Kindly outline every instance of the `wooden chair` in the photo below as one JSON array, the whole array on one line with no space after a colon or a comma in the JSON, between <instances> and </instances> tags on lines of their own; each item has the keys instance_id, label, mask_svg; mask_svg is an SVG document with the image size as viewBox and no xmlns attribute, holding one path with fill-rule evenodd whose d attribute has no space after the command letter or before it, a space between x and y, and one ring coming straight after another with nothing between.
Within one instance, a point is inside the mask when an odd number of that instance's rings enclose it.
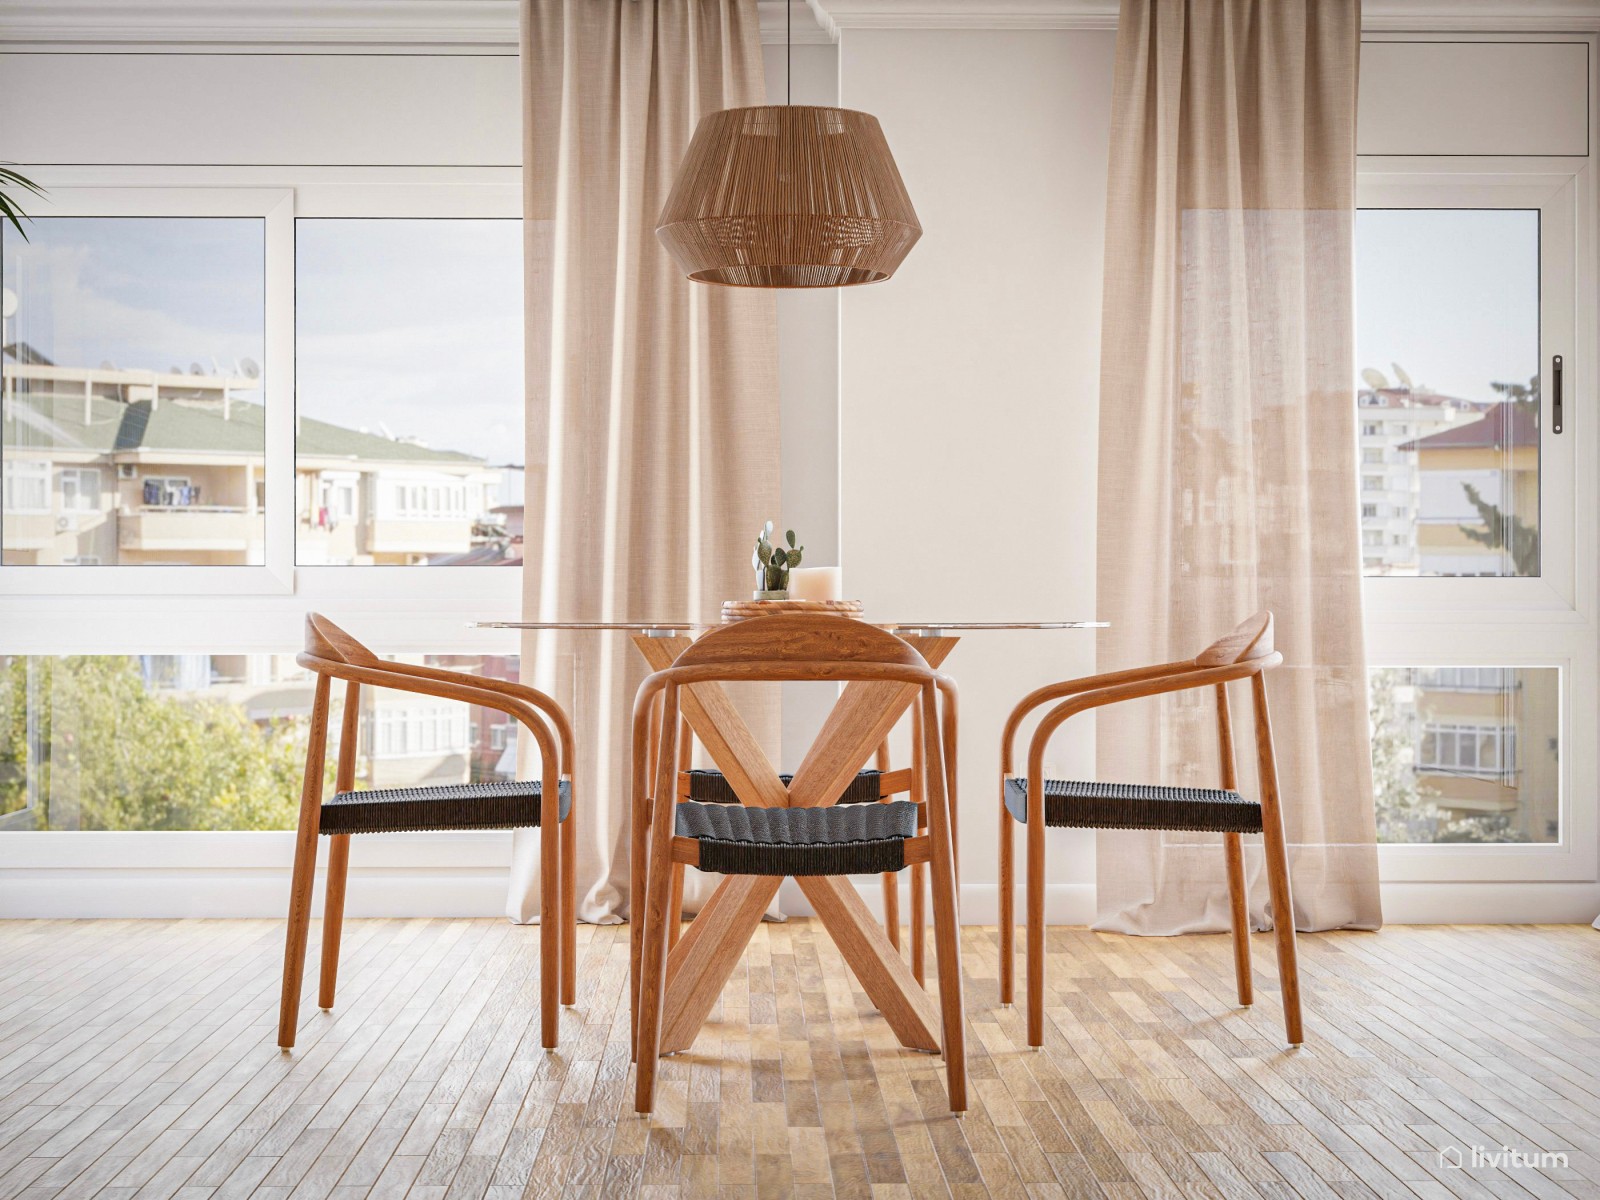
<instances>
[{"instance_id":1,"label":"wooden chair","mask_svg":"<svg viewBox=\"0 0 1600 1200\"><path fill-rule=\"evenodd\" d=\"M912 864L927 864L931 874L943 1044L952 1112L966 1110L963 1009L949 779L940 748L955 741L953 705L947 699L941 721L939 696L954 697L954 684L930 669L913 647L886 631L842 618L786 615L747 620L712 631L684 651L673 665L646 678L635 701L632 745L634 874L632 882L636 1111L652 1110L663 1010L675 875L682 864L730 875L799 876L897 872ZM928 802L841 803L839 797L816 807L769 807L683 798L678 767L680 690L697 683L794 680L885 681L915 685L922 737L912 752L927 788ZM872 754L872 743L853 744L854 730L841 729L827 743L830 754L841 760Z\"/></svg>"},{"instance_id":2,"label":"wooden chair","mask_svg":"<svg viewBox=\"0 0 1600 1200\"><path fill-rule=\"evenodd\" d=\"M295 1041L319 835L330 837L318 1004L323 1010L333 1007L351 835L363 833L424 830L487 829L539 826L541 833L541 1020L544 1047L557 1046L557 991L563 1005L575 1002L575 849L572 775L573 733L566 715L553 699L534 689L509 682L381 659L325 617L314 613L307 616L305 649L296 662L315 674L316 681L291 888L280 1013L279 1046L291 1050ZM508 714L528 729L537 743L543 771L539 780L395 789L354 790L361 686L387 688L476 704ZM325 802L322 797L332 679L345 680L345 698L334 796ZM544 795L558 795L556 805L542 804Z\"/></svg>"},{"instance_id":3,"label":"wooden chair","mask_svg":"<svg viewBox=\"0 0 1600 1200\"><path fill-rule=\"evenodd\" d=\"M1273 615L1263 610L1190 660L1082 678L1046 686L1029 694L1011 713L1002 736L1000 816L1000 996L1003 1004L1012 1003L1014 982L1013 821L1025 824L1027 837L1027 932L1028 1044L1039 1048L1043 1039L1044 901L1045 827L1089 827L1222 832L1229 888L1236 978L1240 1004L1252 1003L1249 932L1241 833L1263 833L1287 1040L1296 1046L1303 1041L1294 919L1271 726L1263 672L1283 661L1273 646ZM1196 688L1215 689L1222 788L1206 789L1048 780L1043 775L1043 752L1058 726L1078 712L1118 702ZM1228 682L1251 680L1261 801L1250 801L1238 794L1227 688ZM1013 749L1020 723L1033 708L1060 700L1041 720L1030 741L1026 778L1013 776Z\"/></svg>"}]
</instances>

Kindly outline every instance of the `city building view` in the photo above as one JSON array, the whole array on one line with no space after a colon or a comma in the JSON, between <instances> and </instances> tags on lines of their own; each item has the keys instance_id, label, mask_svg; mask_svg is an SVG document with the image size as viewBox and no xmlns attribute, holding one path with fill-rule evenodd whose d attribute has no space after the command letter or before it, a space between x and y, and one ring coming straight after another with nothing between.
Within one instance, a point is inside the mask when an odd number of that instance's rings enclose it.
<instances>
[{"instance_id":1,"label":"city building view","mask_svg":"<svg viewBox=\"0 0 1600 1200\"><path fill-rule=\"evenodd\" d=\"M0 535L5 565L257 565L263 561L265 534L265 434L259 375L191 374L56 365L24 343L6 343L0 381L4 412L4 525ZM521 559L521 468L493 467L476 456L302 417L296 428L296 560L302 565L516 564Z\"/></svg>"}]
</instances>

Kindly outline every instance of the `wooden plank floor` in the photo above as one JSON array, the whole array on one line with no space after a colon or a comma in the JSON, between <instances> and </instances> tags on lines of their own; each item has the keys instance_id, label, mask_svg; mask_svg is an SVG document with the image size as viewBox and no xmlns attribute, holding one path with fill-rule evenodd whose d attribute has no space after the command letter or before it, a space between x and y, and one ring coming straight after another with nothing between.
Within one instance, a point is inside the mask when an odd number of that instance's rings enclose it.
<instances>
[{"instance_id":1,"label":"wooden plank floor","mask_svg":"<svg viewBox=\"0 0 1600 1200\"><path fill-rule=\"evenodd\" d=\"M318 1012L309 980L299 1048L289 1057L273 1046L282 925L257 921L0 922L0 1197L886 1196L1319 1197L1598 1197L1600 1185L1600 933L1578 927L1393 927L1380 934L1307 935L1301 942L1308 1006L1308 1045L1284 1049L1268 938L1256 938L1258 1005L1234 1008L1226 938L1132 939L1053 929L1045 1051L1025 1050L1023 1012L997 1008L995 931L972 928L966 936L973 1111L959 1121L946 1113L940 1059L900 1050L815 921L765 926L692 1051L665 1062L655 1118L632 1116L625 997L627 926L581 929L579 1005L563 1013L561 1050L549 1055L538 1046L537 930L484 919L349 922L341 999L333 1015ZM1446 1145L1565 1154L1568 1165L1441 1167L1437 1152Z\"/></svg>"}]
</instances>

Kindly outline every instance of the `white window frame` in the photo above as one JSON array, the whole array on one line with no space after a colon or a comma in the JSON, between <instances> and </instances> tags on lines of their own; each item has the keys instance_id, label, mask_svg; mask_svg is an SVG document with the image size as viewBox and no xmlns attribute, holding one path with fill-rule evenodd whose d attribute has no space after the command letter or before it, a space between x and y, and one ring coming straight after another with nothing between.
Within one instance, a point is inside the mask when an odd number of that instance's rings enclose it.
<instances>
[{"instance_id":1,"label":"white window frame","mask_svg":"<svg viewBox=\"0 0 1600 1200\"><path fill-rule=\"evenodd\" d=\"M1590 529L1596 509L1597 423L1573 417L1563 435L1550 434L1551 388L1545 386L1541 460L1541 576L1537 578L1365 578L1363 588L1368 656L1372 668L1449 666L1552 667L1560 669L1560 841L1551 843L1379 845L1380 876L1385 883L1595 880L1597 871L1597 826L1596 565L1594 538L1577 538L1577 529ZM1589 159L1384 157L1360 161L1358 205L1381 208L1538 208L1541 213L1541 378L1548 380L1551 355L1563 354L1565 401L1569 414L1594 413L1596 348L1595 175Z\"/></svg>"},{"instance_id":2,"label":"white window frame","mask_svg":"<svg viewBox=\"0 0 1600 1200\"><path fill-rule=\"evenodd\" d=\"M59 167L29 171L58 204L39 206L38 215L258 215L267 218L267 559L265 567L91 567L37 571L31 583L21 569L0 574L0 654L133 654L152 653L279 654L301 648L306 612L324 612L382 654L516 655L521 643L515 631L476 629L472 622L516 620L521 612L522 570L480 568L295 566L293 394L287 382L294 379L294 217L522 218L520 173L516 167ZM105 868L161 871L194 868L281 871L293 853L294 831L173 831L169 832L7 831L0 834L6 867L43 870ZM483 868L509 862L510 834L505 831L382 834L362 841L362 867L427 870ZM205 604L166 605L146 597L208 595Z\"/></svg>"}]
</instances>

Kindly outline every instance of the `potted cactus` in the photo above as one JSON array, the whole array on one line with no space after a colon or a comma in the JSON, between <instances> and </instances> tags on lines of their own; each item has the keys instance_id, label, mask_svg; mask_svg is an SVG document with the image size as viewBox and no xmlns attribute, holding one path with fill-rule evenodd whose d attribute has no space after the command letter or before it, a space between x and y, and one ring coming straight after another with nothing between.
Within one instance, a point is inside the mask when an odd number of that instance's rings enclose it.
<instances>
[{"instance_id":1,"label":"potted cactus","mask_svg":"<svg viewBox=\"0 0 1600 1200\"><path fill-rule=\"evenodd\" d=\"M786 546L773 547L771 539L774 529L773 522L767 521L758 536L752 558L752 565L756 573L756 588L752 597L757 600L782 600L787 598L790 569L800 564L804 547L796 545L796 533L792 530L785 531Z\"/></svg>"}]
</instances>

